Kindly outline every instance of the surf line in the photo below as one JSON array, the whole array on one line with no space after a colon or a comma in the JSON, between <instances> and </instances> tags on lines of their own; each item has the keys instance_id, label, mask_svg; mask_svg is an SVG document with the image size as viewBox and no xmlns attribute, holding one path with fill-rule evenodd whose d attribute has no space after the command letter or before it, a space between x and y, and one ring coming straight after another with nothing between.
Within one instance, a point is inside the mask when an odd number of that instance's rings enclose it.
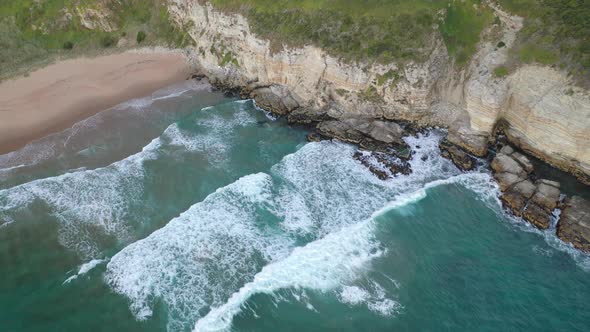
<instances>
[{"instance_id":1,"label":"surf line","mask_svg":"<svg viewBox=\"0 0 590 332\"><path fill-rule=\"evenodd\" d=\"M353 279L359 269L374 258L381 256L384 252L372 237L376 218L392 210L402 208L418 202L427 197L427 190L452 183L460 183L469 188L474 184L486 180L490 175L478 173L466 173L442 180L438 180L427 183L422 188L410 193L400 195L381 209L373 213L371 217L360 223L345 228L299 248L295 248L289 256L282 260L265 266L259 273L255 275L254 280L246 284L230 297L226 303L219 307L213 309L205 316L196 322L193 332L212 331L224 331L229 330L234 316L241 312L241 307L252 295L261 293L271 294L280 289L291 288L305 288L326 291L336 288L348 279Z\"/></svg>"}]
</instances>

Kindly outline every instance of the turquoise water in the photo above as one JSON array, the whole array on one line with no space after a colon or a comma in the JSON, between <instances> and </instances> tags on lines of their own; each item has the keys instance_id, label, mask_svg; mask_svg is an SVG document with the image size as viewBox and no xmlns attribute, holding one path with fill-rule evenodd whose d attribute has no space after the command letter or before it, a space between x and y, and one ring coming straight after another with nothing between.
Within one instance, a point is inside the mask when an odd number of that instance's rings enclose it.
<instances>
[{"instance_id":1,"label":"turquoise water","mask_svg":"<svg viewBox=\"0 0 590 332\"><path fill-rule=\"evenodd\" d=\"M0 156L0 325L2 331L188 331L321 331L328 330L359 331L586 330L590 323L590 313L584 308L590 295L590 259L558 241L550 232L540 232L505 214L497 201L498 190L485 170L462 174L448 161L439 156L437 145L444 133L435 131L405 139L417 151L411 162L415 173L386 181L379 180L352 157L357 148L338 142L305 143L305 131L268 116L251 101L236 101L210 89L207 85L188 82L114 108L11 154Z\"/></svg>"}]
</instances>

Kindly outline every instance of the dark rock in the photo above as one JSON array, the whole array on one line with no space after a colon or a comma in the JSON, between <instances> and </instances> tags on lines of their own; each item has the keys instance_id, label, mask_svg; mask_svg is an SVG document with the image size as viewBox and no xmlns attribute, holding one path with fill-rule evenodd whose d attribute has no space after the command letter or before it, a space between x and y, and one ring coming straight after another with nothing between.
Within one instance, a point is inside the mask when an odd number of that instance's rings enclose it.
<instances>
[{"instance_id":1,"label":"dark rock","mask_svg":"<svg viewBox=\"0 0 590 332\"><path fill-rule=\"evenodd\" d=\"M500 198L504 206L511 210L514 215L519 217L522 216L522 212L526 205L527 199L523 196L516 192L505 192Z\"/></svg>"},{"instance_id":2,"label":"dark rock","mask_svg":"<svg viewBox=\"0 0 590 332\"><path fill-rule=\"evenodd\" d=\"M309 142L318 142L324 139L320 134L313 132L311 133L309 133L306 137Z\"/></svg>"},{"instance_id":3,"label":"dark rock","mask_svg":"<svg viewBox=\"0 0 590 332\"><path fill-rule=\"evenodd\" d=\"M400 147L396 147L394 151L391 151L392 154L401 159L406 161L410 160L411 157L413 153L411 149L411 148L406 145L407 146Z\"/></svg>"},{"instance_id":4,"label":"dark rock","mask_svg":"<svg viewBox=\"0 0 590 332\"><path fill-rule=\"evenodd\" d=\"M524 209L528 201L533 195L535 191L536 187L531 181L527 180L523 180L509 187L506 191L501 197L501 199L504 205L505 206L512 210L513 213L518 216L521 216ZM515 176L509 173L500 173L503 174L507 174Z\"/></svg>"},{"instance_id":5,"label":"dark rock","mask_svg":"<svg viewBox=\"0 0 590 332\"><path fill-rule=\"evenodd\" d=\"M385 180L393 177L399 174L408 175L412 172L410 164L406 161L398 160L390 155L378 152L366 152L364 153L359 151L354 154L354 158L359 161L381 180Z\"/></svg>"},{"instance_id":6,"label":"dark rock","mask_svg":"<svg viewBox=\"0 0 590 332\"><path fill-rule=\"evenodd\" d=\"M524 219L531 223L536 227L540 229L548 229L550 225L551 217L551 212L536 204L531 202L527 206L523 214Z\"/></svg>"},{"instance_id":7,"label":"dark rock","mask_svg":"<svg viewBox=\"0 0 590 332\"><path fill-rule=\"evenodd\" d=\"M205 78L206 78L206 75L202 74L193 74L192 76L191 74L191 79L198 80L196 81L200 81Z\"/></svg>"},{"instance_id":8,"label":"dark rock","mask_svg":"<svg viewBox=\"0 0 590 332\"><path fill-rule=\"evenodd\" d=\"M404 131L402 127L394 122L365 119L347 119L343 121L348 124L365 135L379 142L395 145L406 145L402 138L404 134Z\"/></svg>"},{"instance_id":9,"label":"dark rock","mask_svg":"<svg viewBox=\"0 0 590 332\"><path fill-rule=\"evenodd\" d=\"M382 180L386 180L390 178L390 176L387 172L380 168L370 161L370 156L362 153L360 152L356 152L353 156L355 159L359 161L366 167L376 176L380 179Z\"/></svg>"},{"instance_id":10,"label":"dark rock","mask_svg":"<svg viewBox=\"0 0 590 332\"><path fill-rule=\"evenodd\" d=\"M332 118L328 115L327 110L323 109L318 110L310 108L305 107L301 107L292 111L288 116L288 122L291 124L302 124L307 125L324 121L332 120Z\"/></svg>"},{"instance_id":11,"label":"dark rock","mask_svg":"<svg viewBox=\"0 0 590 332\"><path fill-rule=\"evenodd\" d=\"M359 144L365 137L361 132L353 128L348 124L344 122L335 120L333 121L329 121L321 122L317 127L318 132L322 135L329 137L336 138L343 141L352 143Z\"/></svg>"},{"instance_id":12,"label":"dark rock","mask_svg":"<svg viewBox=\"0 0 590 332\"><path fill-rule=\"evenodd\" d=\"M449 141L445 139L438 145L441 151L441 155L446 158L451 160L458 168L465 171L474 169L476 164L476 159L460 148L455 145L450 143Z\"/></svg>"},{"instance_id":13,"label":"dark rock","mask_svg":"<svg viewBox=\"0 0 590 332\"><path fill-rule=\"evenodd\" d=\"M287 89L281 86L275 85L268 87L261 87L254 90L250 93L250 97L256 101L257 105L266 110L279 115L285 115L299 107L299 105L296 100L292 97Z\"/></svg>"},{"instance_id":14,"label":"dark rock","mask_svg":"<svg viewBox=\"0 0 590 332\"><path fill-rule=\"evenodd\" d=\"M590 201L577 196L575 196L570 199L566 200L564 208L557 226L557 236L565 242L572 243L575 248L588 252L590 252Z\"/></svg>"}]
</instances>

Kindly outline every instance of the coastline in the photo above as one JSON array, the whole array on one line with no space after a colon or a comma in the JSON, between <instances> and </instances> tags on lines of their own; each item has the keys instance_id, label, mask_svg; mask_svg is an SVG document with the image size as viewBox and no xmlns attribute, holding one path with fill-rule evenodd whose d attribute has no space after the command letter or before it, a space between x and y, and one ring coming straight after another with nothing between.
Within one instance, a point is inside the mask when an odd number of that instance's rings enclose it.
<instances>
[{"instance_id":1,"label":"coastline","mask_svg":"<svg viewBox=\"0 0 590 332\"><path fill-rule=\"evenodd\" d=\"M15 150L34 140L64 129L83 119L128 100L145 96L161 88L186 79L192 73L188 58L179 51L142 49L92 58L82 58L63 60L32 72L28 75L0 82L0 154Z\"/></svg>"}]
</instances>

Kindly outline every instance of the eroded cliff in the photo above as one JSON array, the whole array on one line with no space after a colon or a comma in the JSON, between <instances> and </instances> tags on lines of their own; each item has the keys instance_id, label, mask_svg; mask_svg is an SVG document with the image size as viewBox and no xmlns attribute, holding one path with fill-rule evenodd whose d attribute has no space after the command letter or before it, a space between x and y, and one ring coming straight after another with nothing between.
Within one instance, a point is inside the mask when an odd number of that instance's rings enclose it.
<instances>
[{"instance_id":1,"label":"eroded cliff","mask_svg":"<svg viewBox=\"0 0 590 332\"><path fill-rule=\"evenodd\" d=\"M448 54L444 44L433 30L432 51L427 61L384 65L343 61L314 46L295 48L286 47L274 53L269 41L256 37L246 18L238 14L220 12L205 2L185 0L170 0L169 10L176 23L188 30L196 45L192 49L192 55L199 70L215 83L230 88L238 88L275 112L288 114L292 121L358 118L367 118L411 121L419 125L440 126L449 129L449 141L479 156L485 155L490 142L500 129L515 146L577 176L586 183L590 183L590 96L588 91L574 85L566 74L554 68L534 65L521 66L509 76L499 77L493 71L506 61L510 47L516 41L516 34L522 27L522 19L507 13L491 4L499 22L484 30L476 53L466 65L456 66Z\"/></svg>"}]
</instances>

